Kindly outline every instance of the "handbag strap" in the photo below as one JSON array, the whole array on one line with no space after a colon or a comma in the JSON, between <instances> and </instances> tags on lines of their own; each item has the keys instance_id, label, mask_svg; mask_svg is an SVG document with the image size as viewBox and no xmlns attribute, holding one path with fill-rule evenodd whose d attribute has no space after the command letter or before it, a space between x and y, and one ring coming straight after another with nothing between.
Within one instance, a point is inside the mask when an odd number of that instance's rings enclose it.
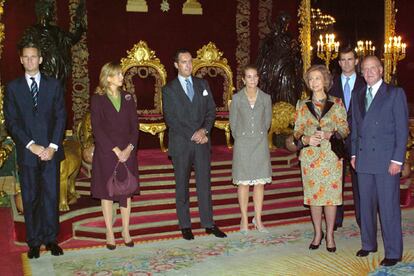
<instances>
[{"instance_id":1,"label":"handbag strap","mask_svg":"<svg viewBox=\"0 0 414 276\"><path fill-rule=\"evenodd\" d=\"M117 172L119 164L125 165L124 166L127 172L127 174L130 173L130 172L126 164L124 163L126 162L121 162L119 160L115 166L113 174L115 177L117 174Z\"/></svg>"}]
</instances>

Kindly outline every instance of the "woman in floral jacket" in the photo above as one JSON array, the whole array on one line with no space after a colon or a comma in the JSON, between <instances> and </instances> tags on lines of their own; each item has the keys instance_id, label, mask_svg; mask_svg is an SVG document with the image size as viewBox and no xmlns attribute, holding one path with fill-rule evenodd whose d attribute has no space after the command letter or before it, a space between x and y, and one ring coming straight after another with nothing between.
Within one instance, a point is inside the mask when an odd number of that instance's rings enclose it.
<instances>
[{"instance_id":1,"label":"woman in floral jacket","mask_svg":"<svg viewBox=\"0 0 414 276\"><path fill-rule=\"evenodd\" d=\"M331 148L331 140L336 139L343 140L349 133L346 110L341 99L327 95L332 83L331 75L326 67L322 65L314 65L306 72L305 77L306 84L311 91L310 96L303 100L298 101L296 109L296 116L294 132L294 136L300 151L301 170L304 192L304 204L310 206L312 220L314 228L314 237L309 247L312 250L318 249L324 236L322 229L322 211L325 215L326 229L326 247L329 252L335 252L336 248L333 231L335 220L337 205L342 205L342 181L343 165L342 158L338 158Z\"/></svg>"}]
</instances>

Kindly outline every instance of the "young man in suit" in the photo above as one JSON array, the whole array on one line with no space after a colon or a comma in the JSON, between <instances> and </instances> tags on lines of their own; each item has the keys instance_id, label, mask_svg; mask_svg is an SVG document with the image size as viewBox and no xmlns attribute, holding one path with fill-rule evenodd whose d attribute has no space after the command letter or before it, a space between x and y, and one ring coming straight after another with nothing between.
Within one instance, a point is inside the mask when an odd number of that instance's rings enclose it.
<instances>
[{"instance_id":1,"label":"young man in suit","mask_svg":"<svg viewBox=\"0 0 414 276\"><path fill-rule=\"evenodd\" d=\"M183 49L176 52L174 65L178 71L178 76L162 88L164 120L169 128L169 154L172 159L174 170L176 186L176 210L183 239L190 240L194 238L191 228L189 193L189 181L192 166L194 166L199 210L201 226L205 228L206 233L222 238L227 236L218 227L214 225L211 194L210 149L209 133L214 123L215 117L215 103L207 81L192 76L192 56L188 50Z\"/></svg>"},{"instance_id":2,"label":"young man in suit","mask_svg":"<svg viewBox=\"0 0 414 276\"><path fill-rule=\"evenodd\" d=\"M60 162L63 158L63 152L62 141L65 129L66 115L63 88L58 80L44 76L39 70L39 66L42 62L41 52L35 44L29 44L20 49L20 61L24 68L25 75L10 82L7 88L4 105L5 122L8 130L14 141L16 146L20 185L22 194L26 232L26 240L29 247L28 258L39 258L40 245L44 244L51 254L57 256L64 253L57 243L57 237L59 229L59 215L58 211Z\"/></svg>"},{"instance_id":3,"label":"young man in suit","mask_svg":"<svg viewBox=\"0 0 414 276\"><path fill-rule=\"evenodd\" d=\"M347 46L339 50L339 65L342 71L340 75L336 75L333 80L333 85L330 92L330 95L341 98L347 110L347 120L351 131L352 124L352 98L365 84L364 79L356 73L356 67L358 63L358 59L354 50L351 46ZM360 210L359 201L358 182L355 170L350 166L350 171L352 186L353 196L355 215L358 226L360 226ZM334 230L342 226L344 215L344 205L342 205L337 208ZM345 146L347 153L346 159L344 162L349 163L351 156L351 136L349 135L345 140ZM343 184L345 184L346 168L347 167L344 163Z\"/></svg>"},{"instance_id":4,"label":"young man in suit","mask_svg":"<svg viewBox=\"0 0 414 276\"><path fill-rule=\"evenodd\" d=\"M358 177L361 214L361 233L362 249L357 252L357 257L364 257L377 250L377 214L379 213L384 244L385 257L380 264L384 266L392 266L401 260L403 248L400 201L400 174L405 157L408 134L408 111L406 97L404 90L385 83L382 79L383 68L379 59L374 56L367 56L362 63L362 72L367 84L352 100L352 155L351 164L356 170Z\"/></svg>"}]
</instances>

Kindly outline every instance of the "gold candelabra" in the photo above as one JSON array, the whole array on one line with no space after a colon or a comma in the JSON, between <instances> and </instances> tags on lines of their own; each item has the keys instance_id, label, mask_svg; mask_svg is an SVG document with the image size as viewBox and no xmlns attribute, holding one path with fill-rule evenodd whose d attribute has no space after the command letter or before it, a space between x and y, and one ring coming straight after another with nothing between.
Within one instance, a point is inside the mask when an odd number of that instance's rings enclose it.
<instances>
[{"instance_id":1,"label":"gold candelabra","mask_svg":"<svg viewBox=\"0 0 414 276\"><path fill-rule=\"evenodd\" d=\"M321 10L318 8L311 8L311 27L313 31L323 32L324 31L330 26L334 24L336 21L334 17L328 14L323 14Z\"/></svg>"},{"instance_id":2,"label":"gold candelabra","mask_svg":"<svg viewBox=\"0 0 414 276\"><path fill-rule=\"evenodd\" d=\"M329 67L330 61L334 59L338 56L339 44L340 43L335 41L335 35L333 34L325 34L325 40L323 39L323 35L319 35L319 40L317 43L317 56L321 59L325 61L325 64L328 69Z\"/></svg>"},{"instance_id":3,"label":"gold candelabra","mask_svg":"<svg viewBox=\"0 0 414 276\"><path fill-rule=\"evenodd\" d=\"M388 43L384 43L384 61L386 69L386 72L391 72L391 75L385 76L385 80L392 83L396 84L397 78L397 66L398 62L404 59L406 55L406 43L402 43L401 36L394 36L389 38Z\"/></svg>"},{"instance_id":4,"label":"gold candelabra","mask_svg":"<svg viewBox=\"0 0 414 276\"><path fill-rule=\"evenodd\" d=\"M355 52L356 52L358 57L361 59L368 55L374 55L375 53L375 49L376 49L372 42L373 41L367 40L365 42L361 40L360 39L357 43L357 45L355 48Z\"/></svg>"}]
</instances>

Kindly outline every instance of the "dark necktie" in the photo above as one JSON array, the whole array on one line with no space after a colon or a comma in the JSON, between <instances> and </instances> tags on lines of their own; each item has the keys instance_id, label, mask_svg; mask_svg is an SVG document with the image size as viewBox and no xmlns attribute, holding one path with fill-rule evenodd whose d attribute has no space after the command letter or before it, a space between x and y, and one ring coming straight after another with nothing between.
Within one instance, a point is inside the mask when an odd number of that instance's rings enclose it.
<instances>
[{"instance_id":1,"label":"dark necktie","mask_svg":"<svg viewBox=\"0 0 414 276\"><path fill-rule=\"evenodd\" d=\"M366 102L365 109L367 112L373 100L372 89L372 87L369 87L366 95Z\"/></svg>"},{"instance_id":2,"label":"dark necktie","mask_svg":"<svg viewBox=\"0 0 414 276\"><path fill-rule=\"evenodd\" d=\"M187 95L190 100L191 101L192 101L194 94L193 86L192 85L190 81L189 80L189 79L184 80L186 81L186 85Z\"/></svg>"},{"instance_id":3,"label":"dark necktie","mask_svg":"<svg viewBox=\"0 0 414 276\"><path fill-rule=\"evenodd\" d=\"M346 109L347 111L349 108L351 97L351 92L349 82L350 78L348 77L346 77L346 82L344 86L344 98Z\"/></svg>"},{"instance_id":4,"label":"dark necktie","mask_svg":"<svg viewBox=\"0 0 414 276\"><path fill-rule=\"evenodd\" d=\"M30 88L30 89L32 96L34 107L37 107L38 101L38 90L39 92L38 86L36 82L34 77L31 77L32 82Z\"/></svg>"}]
</instances>

